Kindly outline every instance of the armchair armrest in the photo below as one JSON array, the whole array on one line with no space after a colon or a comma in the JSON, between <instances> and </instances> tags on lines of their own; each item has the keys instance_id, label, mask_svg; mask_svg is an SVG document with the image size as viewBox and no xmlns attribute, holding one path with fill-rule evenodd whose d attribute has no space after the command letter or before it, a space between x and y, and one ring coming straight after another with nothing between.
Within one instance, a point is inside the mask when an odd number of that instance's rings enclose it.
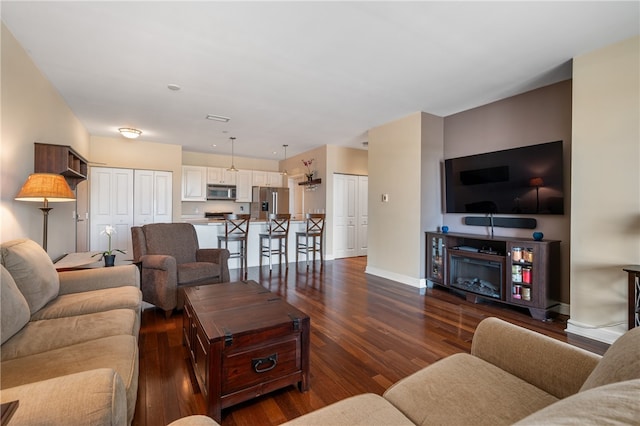
<instances>
[{"instance_id":1,"label":"armchair armrest","mask_svg":"<svg viewBox=\"0 0 640 426\"><path fill-rule=\"evenodd\" d=\"M196 252L196 260L199 262L207 262L214 263L220 265L221 271L221 282L229 282L230 279L228 265L228 260L230 256L230 252L226 249L220 248L219 249L213 248L206 249L198 249Z\"/></svg>"},{"instance_id":2,"label":"armchair armrest","mask_svg":"<svg viewBox=\"0 0 640 426\"><path fill-rule=\"evenodd\" d=\"M578 392L584 382L600 360L600 356L533 331L517 326L496 318L487 318L479 324L474 335L472 343L471 354L480 358L514 375L559 398L564 398Z\"/></svg>"},{"instance_id":3,"label":"armchair armrest","mask_svg":"<svg viewBox=\"0 0 640 426\"><path fill-rule=\"evenodd\" d=\"M124 265L106 268L98 268L78 270L59 272L60 287L59 294L68 294L108 288L127 286L134 286L140 289L140 276L138 268L134 265Z\"/></svg>"},{"instance_id":4,"label":"armchair armrest","mask_svg":"<svg viewBox=\"0 0 640 426\"><path fill-rule=\"evenodd\" d=\"M177 261L173 256L165 255L144 255L140 257L141 277L141 288L144 301L150 303L168 312L177 306Z\"/></svg>"}]
</instances>

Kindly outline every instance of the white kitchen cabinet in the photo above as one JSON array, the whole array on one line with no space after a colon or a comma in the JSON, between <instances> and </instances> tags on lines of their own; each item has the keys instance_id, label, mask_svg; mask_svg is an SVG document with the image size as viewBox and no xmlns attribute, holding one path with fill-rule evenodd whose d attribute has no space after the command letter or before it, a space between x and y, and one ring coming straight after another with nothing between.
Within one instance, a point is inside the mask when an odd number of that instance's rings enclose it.
<instances>
[{"instance_id":1,"label":"white kitchen cabinet","mask_svg":"<svg viewBox=\"0 0 640 426\"><path fill-rule=\"evenodd\" d=\"M133 169L127 169L92 167L89 180L90 184L90 251L108 251L108 236L101 234L107 226L112 226L116 233L112 235L111 249L125 250L130 254L132 249L130 228L133 224L134 212L134 200Z\"/></svg>"},{"instance_id":2,"label":"white kitchen cabinet","mask_svg":"<svg viewBox=\"0 0 640 426\"><path fill-rule=\"evenodd\" d=\"M230 171L226 168L218 167L207 167L207 183L212 184L237 185L237 176L238 172Z\"/></svg>"},{"instance_id":3,"label":"white kitchen cabinet","mask_svg":"<svg viewBox=\"0 0 640 426\"><path fill-rule=\"evenodd\" d=\"M252 186L262 186L281 187L283 180L282 176L279 172L259 171L253 170Z\"/></svg>"},{"instance_id":4,"label":"white kitchen cabinet","mask_svg":"<svg viewBox=\"0 0 640 426\"><path fill-rule=\"evenodd\" d=\"M140 226L149 223L159 223L163 222L167 223L172 221L172 182L173 176L172 172L165 171L143 170L134 170L134 226Z\"/></svg>"},{"instance_id":5,"label":"white kitchen cabinet","mask_svg":"<svg viewBox=\"0 0 640 426\"><path fill-rule=\"evenodd\" d=\"M236 183L236 202L252 202L252 170L240 170L237 172Z\"/></svg>"},{"instance_id":6,"label":"white kitchen cabinet","mask_svg":"<svg viewBox=\"0 0 640 426\"><path fill-rule=\"evenodd\" d=\"M206 201L207 175L207 167L197 166L182 166L182 201Z\"/></svg>"}]
</instances>

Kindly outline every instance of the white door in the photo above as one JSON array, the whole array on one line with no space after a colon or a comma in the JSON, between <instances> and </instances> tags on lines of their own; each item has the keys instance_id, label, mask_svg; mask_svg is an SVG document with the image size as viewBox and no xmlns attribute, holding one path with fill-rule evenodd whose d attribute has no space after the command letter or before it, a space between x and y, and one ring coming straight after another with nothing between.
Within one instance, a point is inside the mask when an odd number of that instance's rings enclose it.
<instances>
[{"instance_id":1,"label":"white door","mask_svg":"<svg viewBox=\"0 0 640 426\"><path fill-rule=\"evenodd\" d=\"M356 256L367 256L368 238L368 176L358 176L358 188L357 192L358 196L357 235L357 241L358 243L356 252Z\"/></svg>"},{"instance_id":2,"label":"white door","mask_svg":"<svg viewBox=\"0 0 640 426\"><path fill-rule=\"evenodd\" d=\"M147 170L134 170L134 225L139 226L150 223L167 222L172 222L172 172Z\"/></svg>"},{"instance_id":3,"label":"white door","mask_svg":"<svg viewBox=\"0 0 640 426\"><path fill-rule=\"evenodd\" d=\"M95 167L91 169L90 182L90 251L106 251L108 247L108 237L100 234L107 225L114 227L116 232L112 237L112 243L111 248L125 250L130 253L132 249L130 230L133 223L134 214L133 209L133 169L120 169Z\"/></svg>"},{"instance_id":4,"label":"white door","mask_svg":"<svg viewBox=\"0 0 640 426\"><path fill-rule=\"evenodd\" d=\"M357 193L358 187L357 185L358 177L351 175L334 174L334 254L335 258L352 257L357 255L357 214L358 202Z\"/></svg>"},{"instance_id":5,"label":"white door","mask_svg":"<svg viewBox=\"0 0 640 426\"><path fill-rule=\"evenodd\" d=\"M154 171L154 184L153 188L154 200L154 217L153 219L155 223L170 223L173 219L172 213L173 201L173 173L168 171Z\"/></svg>"}]
</instances>

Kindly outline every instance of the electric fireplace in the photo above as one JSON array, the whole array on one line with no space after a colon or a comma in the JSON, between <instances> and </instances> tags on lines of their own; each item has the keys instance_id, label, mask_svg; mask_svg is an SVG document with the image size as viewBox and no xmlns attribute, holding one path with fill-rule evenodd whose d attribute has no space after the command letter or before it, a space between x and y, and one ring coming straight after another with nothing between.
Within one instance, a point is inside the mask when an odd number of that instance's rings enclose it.
<instances>
[{"instance_id":1,"label":"electric fireplace","mask_svg":"<svg viewBox=\"0 0 640 426\"><path fill-rule=\"evenodd\" d=\"M451 287L477 294L484 297L502 299L504 270L504 261L493 260L489 256L473 253L456 252L449 250L449 283Z\"/></svg>"}]
</instances>

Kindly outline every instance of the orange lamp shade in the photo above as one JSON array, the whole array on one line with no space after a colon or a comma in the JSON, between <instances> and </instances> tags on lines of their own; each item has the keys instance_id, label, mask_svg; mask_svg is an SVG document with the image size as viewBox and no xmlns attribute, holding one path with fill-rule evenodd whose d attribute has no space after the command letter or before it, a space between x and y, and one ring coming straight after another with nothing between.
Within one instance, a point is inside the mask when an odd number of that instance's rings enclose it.
<instances>
[{"instance_id":1,"label":"orange lamp shade","mask_svg":"<svg viewBox=\"0 0 640 426\"><path fill-rule=\"evenodd\" d=\"M75 200L75 195L62 175L49 173L34 173L29 176L17 195L15 199L19 201L27 201L42 202L46 201L53 202L65 202Z\"/></svg>"}]
</instances>

